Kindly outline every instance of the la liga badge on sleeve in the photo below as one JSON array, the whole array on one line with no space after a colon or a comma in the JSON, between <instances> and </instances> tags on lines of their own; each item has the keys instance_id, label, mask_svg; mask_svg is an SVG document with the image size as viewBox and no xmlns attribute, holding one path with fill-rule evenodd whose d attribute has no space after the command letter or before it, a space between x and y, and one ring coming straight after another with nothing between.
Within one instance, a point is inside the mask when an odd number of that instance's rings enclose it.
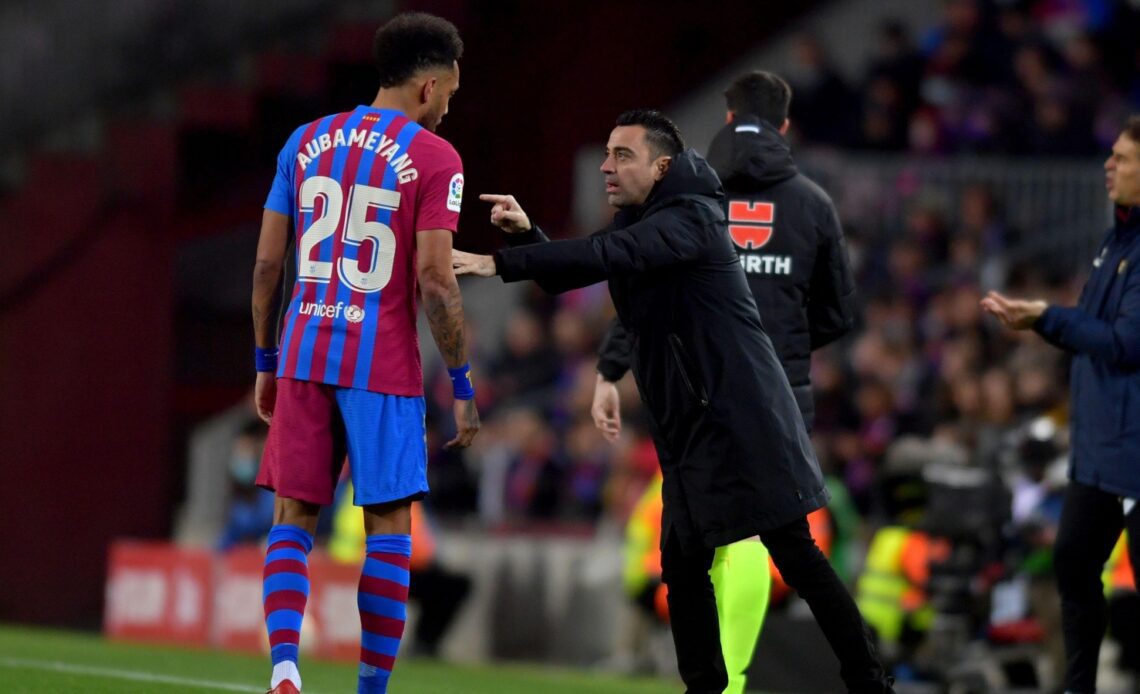
<instances>
[{"instance_id":1,"label":"la liga badge on sleeve","mask_svg":"<svg viewBox=\"0 0 1140 694\"><path fill-rule=\"evenodd\" d=\"M446 207L450 210L456 212L460 212L462 200L464 180L462 173L456 173L449 182Z\"/></svg>"}]
</instances>

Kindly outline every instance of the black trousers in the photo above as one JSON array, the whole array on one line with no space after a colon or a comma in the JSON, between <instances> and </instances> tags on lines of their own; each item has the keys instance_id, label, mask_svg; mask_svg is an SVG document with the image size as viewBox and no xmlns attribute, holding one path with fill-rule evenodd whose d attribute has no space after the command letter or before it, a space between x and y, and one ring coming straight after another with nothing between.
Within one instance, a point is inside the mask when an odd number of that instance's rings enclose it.
<instances>
[{"instance_id":1,"label":"black trousers","mask_svg":"<svg viewBox=\"0 0 1140 694\"><path fill-rule=\"evenodd\" d=\"M841 664L841 675L850 692L871 693L892 692L890 681L878 659L871 634L852 598L811 536L807 520L803 518L786 526L762 533L760 537L785 581L806 601ZM715 551L706 549L683 551L675 533L669 532L662 550L662 577L668 588L670 618L680 672L689 694L721 694L728 682L720 641L714 590L709 573Z\"/></svg>"},{"instance_id":2,"label":"black trousers","mask_svg":"<svg viewBox=\"0 0 1140 694\"><path fill-rule=\"evenodd\" d=\"M1108 620L1106 602L1101 576L1104 566L1123 528L1127 526L1129 533L1129 555L1134 567L1140 566L1140 511L1134 508L1128 516L1124 517L1121 499L1117 496L1071 480L1065 490L1059 527L1054 552L1054 563L1062 610L1062 625L1066 656L1065 691L1087 694L1095 691L1099 650Z\"/></svg>"},{"instance_id":3,"label":"black trousers","mask_svg":"<svg viewBox=\"0 0 1140 694\"><path fill-rule=\"evenodd\" d=\"M435 656L438 652L439 643L470 591L471 581L467 576L450 572L435 563L426 569L412 572L409 587L409 599L417 602L420 607L420 616L416 626L415 636L418 655Z\"/></svg>"}]
</instances>

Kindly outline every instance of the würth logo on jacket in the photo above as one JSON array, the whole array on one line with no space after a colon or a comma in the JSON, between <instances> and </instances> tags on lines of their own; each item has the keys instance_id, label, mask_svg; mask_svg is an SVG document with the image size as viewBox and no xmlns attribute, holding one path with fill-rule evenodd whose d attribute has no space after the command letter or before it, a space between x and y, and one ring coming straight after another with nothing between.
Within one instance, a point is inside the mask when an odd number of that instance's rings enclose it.
<instances>
[{"instance_id":1,"label":"w\u00fcrth logo on jacket","mask_svg":"<svg viewBox=\"0 0 1140 694\"><path fill-rule=\"evenodd\" d=\"M773 233L773 225L775 214L775 204L768 202L754 202L739 200L730 200L729 205L728 217L729 225L729 232L735 244L742 249L759 249L768 243Z\"/></svg>"},{"instance_id":2,"label":"w\u00fcrth logo on jacket","mask_svg":"<svg viewBox=\"0 0 1140 694\"><path fill-rule=\"evenodd\" d=\"M741 263L746 273L755 274L791 275L792 257L785 255L770 255L747 252L760 249L769 243L773 235L776 209L774 203L761 201L730 200L728 207L728 229L730 236L737 247Z\"/></svg>"}]
</instances>

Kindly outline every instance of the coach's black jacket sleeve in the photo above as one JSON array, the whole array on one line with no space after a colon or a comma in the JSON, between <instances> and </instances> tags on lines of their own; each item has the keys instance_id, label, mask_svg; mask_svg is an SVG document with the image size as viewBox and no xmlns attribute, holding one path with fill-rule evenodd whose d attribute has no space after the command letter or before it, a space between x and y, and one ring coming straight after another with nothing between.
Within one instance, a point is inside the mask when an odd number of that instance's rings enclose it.
<instances>
[{"instance_id":1,"label":"coach's black jacket sleeve","mask_svg":"<svg viewBox=\"0 0 1140 694\"><path fill-rule=\"evenodd\" d=\"M856 310L856 291L842 229L833 205L827 202L819 231L819 247L810 284L808 307L808 322L811 338L811 349L815 350L836 340L851 330L855 322Z\"/></svg>"},{"instance_id":2,"label":"coach's black jacket sleeve","mask_svg":"<svg viewBox=\"0 0 1140 694\"><path fill-rule=\"evenodd\" d=\"M677 213L693 215L692 224L678 223L672 215L652 216L620 229L610 228L597 232L586 238L526 244L499 250L493 255L497 273L507 282L533 279L547 292L558 293L603 281L612 276L629 275L691 263L706 254L709 241L708 232L696 210L684 210Z\"/></svg>"},{"instance_id":3,"label":"coach's black jacket sleeve","mask_svg":"<svg viewBox=\"0 0 1140 694\"><path fill-rule=\"evenodd\" d=\"M527 245L535 243L544 243L550 241L549 237L543 232L541 228L532 223L531 230L519 233L510 233L504 232L502 235L504 240L509 247L513 247Z\"/></svg>"},{"instance_id":4,"label":"coach's black jacket sleeve","mask_svg":"<svg viewBox=\"0 0 1140 694\"><path fill-rule=\"evenodd\" d=\"M618 318L614 318L602 341L599 351L598 371L607 382L618 382L630 368L632 345L631 337Z\"/></svg>"}]
</instances>

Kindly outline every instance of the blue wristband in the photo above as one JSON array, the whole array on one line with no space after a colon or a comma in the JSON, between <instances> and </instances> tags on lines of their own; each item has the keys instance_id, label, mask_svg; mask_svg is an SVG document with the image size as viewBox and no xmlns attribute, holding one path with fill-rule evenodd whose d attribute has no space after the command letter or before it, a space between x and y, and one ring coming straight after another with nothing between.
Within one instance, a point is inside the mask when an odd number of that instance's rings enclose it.
<instances>
[{"instance_id":1,"label":"blue wristband","mask_svg":"<svg viewBox=\"0 0 1140 694\"><path fill-rule=\"evenodd\" d=\"M265 348L255 347L255 368L257 372L276 372L278 367L279 350L277 347L269 348Z\"/></svg>"},{"instance_id":2,"label":"blue wristband","mask_svg":"<svg viewBox=\"0 0 1140 694\"><path fill-rule=\"evenodd\" d=\"M471 400L475 393L472 380L470 374L470 367L468 363L456 368L448 368L448 373L452 382L454 398L460 400Z\"/></svg>"}]
</instances>

